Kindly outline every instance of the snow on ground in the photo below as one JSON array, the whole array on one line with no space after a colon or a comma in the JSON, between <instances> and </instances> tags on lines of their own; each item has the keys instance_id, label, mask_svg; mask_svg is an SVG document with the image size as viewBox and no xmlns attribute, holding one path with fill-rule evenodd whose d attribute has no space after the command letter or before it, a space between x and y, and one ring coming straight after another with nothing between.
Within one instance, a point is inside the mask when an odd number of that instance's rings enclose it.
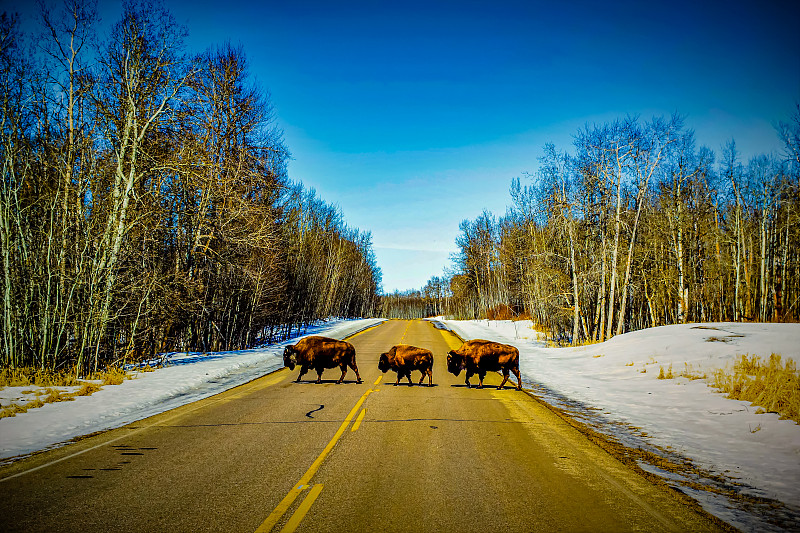
<instances>
[{"instance_id":1,"label":"snow on ground","mask_svg":"<svg viewBox=\"0 0 800 533\"><path fill-rule=\"evenodd\" d=\"M779 520L783 527L796 528L800 525L800 426L791 420L779 420L777 413L755 414L756 408L748 402L729 399L708 386L705 379L656 379L662 366L666 372L671 364L675 375L686 369L687 363L693 373L713 375L713 370L732 366L740 354L758 355L764 359L775 353L800 363L800 324L712 323L665 326L627 333L602 343L572 348L548 348L530 327L530 322L439 320L466 340L480 338L500 341L516 346L520 351L520 367L523 378L529 384L540 384L561 397L601 411L601 417L640 428L654 445L673 451L712 473L721 474L745 486L741 489L750 495L777 500L787 505L789 516ZM743 529L759 529L765 525L708 501L700 502L712 512ZM709 496L692 494L700 500Z\"/></svg>"},{"instance_id":2,"label":"snow on ground","mask_svg":"<svg viewBox=\"0 0 800 533\"><path fill-rule=\"evenodd\" d=\"M0 419L0 459L6 459L61 445L73 438L121 426L212 395L242 384L283 367L282 349L297 340L289 340L280 343L247 350L206 354L198 353L178 353L166 354L164 367L152 372L137 372L135 377L118 385L109 385L90 396L79 396L73 401L49 403L16 416ZM304 333L323 335L340 339L380 322L383 319L362 319L358 320L330 320L311 327ZM0 403L5 406L14 400L21 404L35 396L35 387L7 387L0 390ZM78 387L58 389L70 391Z\"/></svg>"}]
</instances>

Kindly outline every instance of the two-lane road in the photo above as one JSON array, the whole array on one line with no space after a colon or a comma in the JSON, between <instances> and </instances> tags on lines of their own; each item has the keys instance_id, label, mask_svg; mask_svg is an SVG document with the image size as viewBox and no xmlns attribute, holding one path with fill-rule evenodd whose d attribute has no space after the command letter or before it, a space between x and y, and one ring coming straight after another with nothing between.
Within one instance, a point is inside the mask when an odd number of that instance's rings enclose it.
<instances>
[{"instance_id":1,"label":"two-lane road","mask_svg":"<svg viewBox=\"0 0 800 533\"><path fill-rule=\"evenodd\" d=\"M466 389L462 378L446 373L445 353L460 344L455 337L422 321L390 321L347 340L355 344L362 385L349 370L345 384L335 385L339 370L326 370L323 384L293 383L298 371L283 370L202 401L20 461L0 470L0 531L227 531L246 532L274 530L333 531L581 531L700 531L717 529L714 522L685 505L666 489L654 486L607 454L527 394L507 388ZM434 351L434 387L394 385L395 373L381 374L377 368L379 354L401 341ZM485 382L498 385L501 378L490 373Z\"/></svg>"}]
</instances>

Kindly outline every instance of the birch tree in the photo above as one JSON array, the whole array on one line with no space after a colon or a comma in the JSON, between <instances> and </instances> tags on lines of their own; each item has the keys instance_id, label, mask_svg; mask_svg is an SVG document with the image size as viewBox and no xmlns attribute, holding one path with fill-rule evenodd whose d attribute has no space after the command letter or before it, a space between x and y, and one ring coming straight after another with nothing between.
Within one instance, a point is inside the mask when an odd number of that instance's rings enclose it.
<instances>
[{"instance_id":1,"label":"birch tree","mask_svg":"<svg viewBox=\"0 0 800 533\"><path fill-rule=\"evenodd\" d=\"M0 181L0 247L2 251L2 296L3 300L2 327L3 364L13 367L24 362L21 341L23 336L24 308L20 304L24 299L22 265L28 263L28 251L21 218L20 197L28 175L25 132L27 115L26 80L30 67L25 60L17 18L3 13L0 17L0 136L0 151L3 177Z\"/></svg>"},{"instance_id":2,"label":"birch tree","mask_svg":"<svg viewBox=\"0 0 800 533\"><path fill-rule=\"evenodd\" d=\"M181 50L186 30L176 24L171 14L160 5L149 1L124 1L122 19L113 27L110 41L100 62L102 71L95 96L95 104L111 157L112 175L109 194L104 200L108 202L105 224L96 247L91 285L92 301L92 315L86 326L87 345L93 350L92 364L96 369L111 314L111 306L115 290L115 284L124 238L134 222L129 215L134 189L148 169L143 150L147 136L172 118L174 101L192 74ZM101 191L93 191L99 201ZM78 357L78 368L82 363L82 357Z\"/></svg>"}]
</instances>

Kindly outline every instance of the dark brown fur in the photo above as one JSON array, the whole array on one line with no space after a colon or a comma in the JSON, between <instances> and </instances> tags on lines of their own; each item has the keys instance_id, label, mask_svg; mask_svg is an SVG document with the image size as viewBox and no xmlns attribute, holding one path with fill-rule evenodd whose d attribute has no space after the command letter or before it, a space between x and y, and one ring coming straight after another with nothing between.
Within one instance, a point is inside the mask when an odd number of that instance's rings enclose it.
<instances>
[{"instance_id":1,"label":"dark brown fur","mask_svg":"<svg viewBox=\"0 0 800 533\"><path fill-rule=\"evenodd\" d=\"M323 369L339 367L342 373L337 383L341 383L346 375L348 366L355 371L357 378L357 383L362 383L357 366L355 348L349 342L318 336L311 336L301 339L297 344L285 346L284 355L284 364L292 370L297 366L302 367L296 381L299 382L301 378L310 368L314 368L318 375L316 383L320 383Z\"/></svg>"},{"instance_id":2,"label":"dark brown fur","mask_svg":"<svg viewBox=\"0 0 800 533\"><path fill-rule=\"evenodd\" d=\"M475 339L464 343L458 350L448 352L447 361L448 371L458 376L462 370L466 370L466 385L470 387L469 379L473 374L478 374L480 382L478 388L483 388L483 381L487 371L502 371L504 378L498 389L502 389L509 377L509 371L516 376L518 381L517 390L521 390L521 379L519 369L519 350L512 346L496 342L479 339Z\"/></svg>"},{"instance_id":3,"label":"dark brown fur","mask_svg":"<svg viewBox=\"0 0 800 533\"><path fill-rule=\"evenodd\" d=\"M431 351L426 349L408 345L400 344L392 347L388 352L381 354L378 365L378 368L385 373L390 369L397 373L397 377L395 385L399 384L400 379L404 376L408 378L409 386L412 386L411 375L412 370L419 370L422 374L419 384L422 385L426 376L428 376L429 386L433 386L432 379L433 355Z\"/></svg>"}]
</instances>

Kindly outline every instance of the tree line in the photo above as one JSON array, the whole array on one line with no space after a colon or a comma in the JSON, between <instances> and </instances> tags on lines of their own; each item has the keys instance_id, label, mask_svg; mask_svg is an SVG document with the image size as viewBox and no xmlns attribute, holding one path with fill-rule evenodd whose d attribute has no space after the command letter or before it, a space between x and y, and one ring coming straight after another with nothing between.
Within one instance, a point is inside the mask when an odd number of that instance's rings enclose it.
<instances>
[{"instance_id":1,"label":"tree line","mask_svg":"<svg viewBox=\"0 0 800 533\"><path fill-rule=\"evenodd\" d=\"M511 181L511 206L500 218L489 212L461 223L452 270L442 277L433 277L424 288L383 299L386 314L446 314L463 319L528 317L549 330L553 337L567 342L603 340L626 331L668 324L709 321L797 321L800 317L800 105L788 120L775 126L786 150L781 154L756 155L744 163L734 141L727 142L719 154L696 143L694 132L686 127L682 116L656 117L649 121L633 116L583 128L575 134L571 153L547 143L537 171Z\"/></svg>"},{"instance_id":2,"label":"tree line","mask_svg":"<svg viewBox=\"0 0 800 533\"><path fill-rule=\"evenodd\" d=\"M146 0L123 1L123 14L104 41L98 40L96 3L89 0L67 0L54 13L41 7L41 34L25 35L15 14L0 16L0 162L0 242L2 250L0 353L6 367L73 368L80 375L102 366L173 350L220 350L244 348L281 337L320 318L373 315L382 277L373 253L370 234L347 226L340 211L286 176L289 152L276 125L269 94L251 80L244 50L225 43L198 54L185 51L186 32L162 5Z\"/></svg>"}]
</instances>

